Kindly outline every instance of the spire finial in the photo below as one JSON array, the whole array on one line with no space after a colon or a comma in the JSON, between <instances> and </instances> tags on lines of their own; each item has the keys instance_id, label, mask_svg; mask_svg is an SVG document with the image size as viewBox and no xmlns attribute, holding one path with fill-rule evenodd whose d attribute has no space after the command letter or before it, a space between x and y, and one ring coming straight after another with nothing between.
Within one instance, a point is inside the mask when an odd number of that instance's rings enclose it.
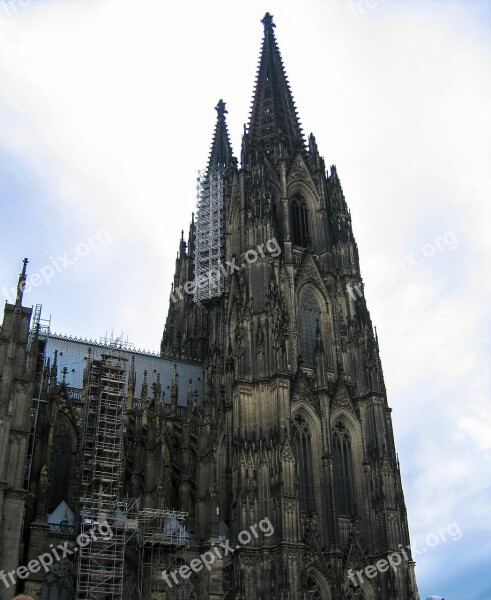
<instances>
[{"instance_id":1,"label":"spire finial","mask_svg":"<svg viewBox=\"0 0 491 600\"><path fill-rule=\"evenodd\" d=\"M269 30L271 30L276 27L276 26L273 21L273 16L268 12L267 12L264 17L261 21L264 26L264 28L265 32Z\"/></svg>"},{"instance_id":2,"label":"spire finial","mask_svg":"<svg viewBox=\"0 0 491 600\"><path fill-rule=\"evenodd\" d=\"M228 114L228 111L226 110L226 106L225 102L221 99L220 99L217 104L215 108L217 112L218 118L223 119L225 118L225 114Z\"/></svg>"}]
</instances>

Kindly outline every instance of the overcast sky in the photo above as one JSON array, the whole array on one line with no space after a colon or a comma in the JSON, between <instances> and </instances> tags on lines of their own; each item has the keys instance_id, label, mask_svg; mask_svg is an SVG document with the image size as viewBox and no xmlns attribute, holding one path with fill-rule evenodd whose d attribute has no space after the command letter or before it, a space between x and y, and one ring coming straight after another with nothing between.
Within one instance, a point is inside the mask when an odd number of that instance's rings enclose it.
<instances>
[{"instance_id":1,"label":"overcast sky","mask_svg":"<svg viewBox=\"0 0 491 600\"><path fill-rule=\"evenodd\" d=\"M491 148L490 3L486 1L348 0L191 1L179 4L154 0L0 0L0 297L11 298L24 255L28 257L33 289L25 295L25 305L43 304L43 316L51 319L51 331L93 338L122 334L137 347L159 350L181 228L187 230L195 203L196 171L206 165L215 119L214 106L221 97L227 102L229 126L235 154L240 156L240 136L248 115L262 36L261 18L267 10L275 16L277 37L305 133L313 132L327 164L336 164L353 217L368 305L377 328L401 465L421 599L437 593L447 600L480 600L491 597L491 429L489 347Z\"/></svg>"}]
</instances>

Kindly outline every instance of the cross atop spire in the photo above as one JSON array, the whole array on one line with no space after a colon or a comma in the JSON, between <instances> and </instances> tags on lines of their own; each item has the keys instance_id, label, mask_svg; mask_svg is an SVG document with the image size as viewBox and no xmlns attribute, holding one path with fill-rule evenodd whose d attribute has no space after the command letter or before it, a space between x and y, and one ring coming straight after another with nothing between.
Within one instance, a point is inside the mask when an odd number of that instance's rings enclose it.
<instances>
[{"instance_id":1,"label":"cross atop spire","mask_svg":"<svg viewBox=\"0 0 491 600\"><path fill-rule=\"evenodd\" d=\"M211 150L208 163L208 169L216 167L224 167L229 165L233 157L225 115L228 114L225 103L221 98L214 109L217 111L217 118Z\"/></svg>"},{"instance_id":2,"label":"cross atop spire","mask_svg":"<svg viewBox=\"0 0 491 600\"><path fill-rule=\"evenodd\" d=\"M225 119L224 115L229 113L228 112L225 107L225 103L221 98L216 105L215 110L217 111L218 117L220 120L221 118Z\"/></svg>"},{"instance_id":3,"label":"cross atop spire","mask_svg":"<svg viewBox=\"0 0 491 600\"><path fill-rule=\"evenodd\" d=\"M291 158L298 150L305 148L305 142L301 127L279 49L275 38L273 16L267 12L262 21L264 28L264 34L249 122L244 149L247 157L248 151L257 150L270 154L275 150L279 152L281 147Z\"/></svg>"},{"instance_id":4,"label":"cross atop spire","mask_svg":"<svg viewBox=\"0 0 491 600\"><path fill-rule=\"evenodd\" d=\"M275 28L276 26L273 21L273 16L268 12L267 12L264 17L261 21L263 23L265 31L269 29Z\"/></svg>"}]
</instances>

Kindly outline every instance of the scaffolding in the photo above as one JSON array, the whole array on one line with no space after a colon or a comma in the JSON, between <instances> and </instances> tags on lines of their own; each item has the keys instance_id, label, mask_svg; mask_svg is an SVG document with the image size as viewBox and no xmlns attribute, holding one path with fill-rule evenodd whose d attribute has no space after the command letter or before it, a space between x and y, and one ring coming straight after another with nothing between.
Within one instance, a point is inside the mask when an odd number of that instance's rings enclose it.
<instances>
[{"instance_id":1,"label":"scaffolding","mask_svg":"<svg viewBox=\"0 0 491 600\"><path fill-rule=\"evenodd\" d=\"M206 170L199 172L197 182L197 212L195 262L195 281L201 283L195 286L194 300L197 302L219 296L223 293L224 285L224 275L220 268L224 258L224 241L223 237L224 225L224 180L223 167L210 167Z\"/></svg>"},{"instance_id":2,"label":"scaffolding","mask_svg":"<svg viewBox=\"0 0 491 600\"><path fill-rule=\"evenodd\" d=\"M39 394L43 372L44 360L44 353L48 337L50 336L50 322L51 318L47 320L41 318L42 308L42 304L36 304L33 312L33 316L28 338L28 351L26 354L26 370L30 365L35 364L36 376L34 395ZM34 355L34 341L37 337L38 342L37 353Z\"/></svg>"},{"instance_id":3,"label":"scaffolding","mask_svg":"<svg viewBox=\"0 0 491 600\"><path fill-rule=\"evenodd\" d=\"M41 398L44 383L43 379L45 375L44 363L47 340L50 334L50 320L41 319L42 309L42 304L36 304L33 314L32 324L29 332L27 357L30 364L35 364L35 378L30 416L31 431L29 436L24 475L24 480L23 485L24 489L30 489L30 481L34 449L37 432L38 416L40 405L47 401ZM34 341L37 335L38 342L37 349L37 353L34 355Z\"/></svg>"},{"instance_id":4,"label":"scaffolding","mask_svg":"<svg viewBox=\"0 0 491 600\"><path fill-rule=\"evenodd\" d=\"M189 542L189 535L185 528L184 522L189 513L178 511L146 508L139 511L138 519L139 567L138 579L140 600L155 600L161 598L168 598L170 589L163 576L163 572L169 572L179 567L184 561L181 551Z\"/></svg>"},{"instance_id":5,"label":"scaffolding","mask_svg":"<svg viewBox=\"0 0 491 600\"><path fill-rule=\"evenodd\" d=\"M127 505L122 499L123 455L123 413L125 401L126 371L126 359L114 352L95 358L89 352L84 393L84 417L82 433L82 466L80 500L80 537L87 545L80 544L78 554L76 600L121 600L123 592L123 584ZM102 523L110 525L113 534L105 539L98 528Z\"/></svg>"},{"instance_id":6,"label":"scaffolding","mask_svg":"<svg viewBox=\"0 0 491 600\"><path fill-rule=\"evenodd\" d=\"M142 508L139 499L127 499L123 494L124 457L123 452L125 396L126 388L126 358L121 357L121 350L115 342L109 352L97 358L89 351L83 394L84 412L82 427L82 454L80 500L80 522L77 552L76 600L122 600L124 591L125 563L125 548L132 546L138 557L137 600L154 600L168 597L169 588L162 576L162 571L181 564L183 560L178 555L188 542L189 535L183 525L188 513L164 509ZM104 535L108 528L98 528L102 524L110 526L111 536Z\"/></svg>"}]
</instances>

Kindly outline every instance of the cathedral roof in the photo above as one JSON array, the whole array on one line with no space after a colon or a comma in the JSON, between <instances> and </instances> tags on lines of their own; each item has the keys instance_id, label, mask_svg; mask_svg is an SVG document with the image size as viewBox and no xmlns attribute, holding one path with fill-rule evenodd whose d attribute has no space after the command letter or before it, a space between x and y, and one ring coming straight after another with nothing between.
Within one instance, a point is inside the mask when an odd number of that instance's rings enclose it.
<instances>
[{"instance_id":1,"label":"cathedral roof","mask_svg":"<svg viewBox=\"0 0 491 600\"><path fill-rule=\"evenodd\" d=\"M139 394L144 377L146 371L149 385L156 381L159 374L165 396L165 402L169 403L175 364L178 378L178 406L186 407L190 379L192 383L192 389L198 391L198 397L202 399L203 385L203 370L200 365L187 362L164 359L157 354L145 352L122 346L118 351L118 355L128 360L127 372L129 370L131 358L135 356L135 372L136 376L135 399L139 399ZM70 388L83 389L83 375L89 348L92 348L92 354L95 358L114 349L110 344L66 336L51 334L47 337L46 356L50 358L57 350L57 365L59 375L66 366L67 370L67 384Z\"/></svg>"}]
</instances>

